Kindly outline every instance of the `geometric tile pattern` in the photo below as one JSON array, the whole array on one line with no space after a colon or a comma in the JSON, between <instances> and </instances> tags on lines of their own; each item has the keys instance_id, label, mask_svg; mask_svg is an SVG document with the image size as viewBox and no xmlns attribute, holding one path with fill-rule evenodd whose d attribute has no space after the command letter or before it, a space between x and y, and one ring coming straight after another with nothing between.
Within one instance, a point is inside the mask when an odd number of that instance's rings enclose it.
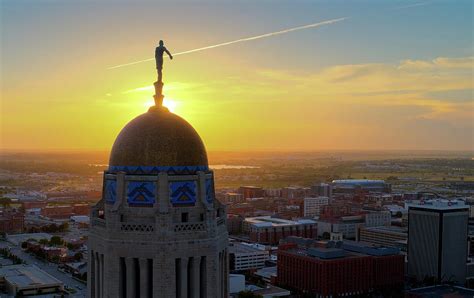
<instances>
[{"instance_id":1,"label":"geometric tile pattern","mask_svg":"<svg viewBox=\"0 0 474 298\"><path fill-rule=\"evenodd\" d=\"M154 231L154 227L153 225L139 224L122 224L121 227L121 231L134 232L152 232Z\"/></svg>"},{"instance_id":2,"label":"geometric tile pattern","mask_svg":"<svg viewBox=\"0 0 474 298\"><path fill-rule=\"evenodd\" d=\"M194 205L196 201L197 197L196 190L196 181L176 181L169 183L170 195L170 200L173 205Z\"/></svg>"},{"instance_id":3,"label":"geometric tile pattern","mask_svg":"<svg viewBox=\"0 0 474 298\"><path fill-rule=\"evenodd\" d=\"M129 181L127 189L127 200L129 205L153 205L155 202L155 196L156 184L153 182L133 181Z\"/></svg>"},{"instance_id":4,"label":"geometric tile pattern","mask_svg":"<svg viewBox=\"0 0 474 298\"><path fill-rule=\"evenodd\" d=\"M212 204L213 200L213 195L214 197L213 190L213 183L212 178L207 178L205 182L206 190L206 201L210 204Z\"/></svg>"},{"instance_id":5,"label":"geometric tile pattern","mask_svg":"<svg viewBox=\"0 0 474 298\"><path fill-rule=\"evenodd\" d=\"M117 185L116 180L106 180L105 183L105 187L104 191L105 191L104 197L105 195L105 202L108 203L112 204L115 203L116 199L116 191Z\"/></svg>"},{"instance_id":6,"label":"geometric tile pattern","mask_svg":"<svg viewBox=\"0 0 474 298\"><path fill-rule=\"evenodd\" d=\"M201 171L207 172L209 170L208 166L109 166L108 172L111 173L124 172L128 174L144 175L153 174L157 174L161 172L165 172L169 174L184 174L182 175L191 174L196 174L196 172Z\"/></svg>"},{"instance_id":7,"label":"geometric tile pattern","mask_svg":"<svg viewBox=\"0 0 474 298\"><path fill-rule=\"evenodd\" d=\"M177 232L188 232L201 231L205 230L205 226L204 223L198 222L200 223L187 223L175 224L174 231Z\"/></svg>"}]
</instances>

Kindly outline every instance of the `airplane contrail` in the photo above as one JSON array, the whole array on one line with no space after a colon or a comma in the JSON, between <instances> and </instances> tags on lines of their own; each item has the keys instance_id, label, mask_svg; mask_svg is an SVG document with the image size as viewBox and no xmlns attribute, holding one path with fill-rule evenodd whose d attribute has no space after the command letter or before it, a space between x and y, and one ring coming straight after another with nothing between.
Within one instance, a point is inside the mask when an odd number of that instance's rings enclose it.
<instances>
[{"instance_id":1,"label":"airplane contrail","mask_svg":"<svg viewBox=\"0 0 474 298\"><path fill-rule=\"evenodd\" d=\"M431 3L429 2L419 2L421 3L416 3L403 6L394 8L391 10L401 10L403 9L415 7L428 5Z\"/></svg>"},{"instance_id":2,"label":"airplane contrail","mask_svg":"<svg viewBox=\"0 0 474 298\"><path fill-rule=\"evenodd\" d=\"M233 44L265 38L277 35L284 34L295 31L301 30L318 27L335 23L348 19L348 17L343 17L341 18L333 19L301 26L291 28L265 34L249 37L239 39L204 47L198 48L177 53L174 53L173 56L183 55L196 52L225 46ZM138 61L122 64L110 67L107 69L114 69L127 66L138 64L140 63L154 60L156 58L151 58Z\"/></svg>"}]
</instances>

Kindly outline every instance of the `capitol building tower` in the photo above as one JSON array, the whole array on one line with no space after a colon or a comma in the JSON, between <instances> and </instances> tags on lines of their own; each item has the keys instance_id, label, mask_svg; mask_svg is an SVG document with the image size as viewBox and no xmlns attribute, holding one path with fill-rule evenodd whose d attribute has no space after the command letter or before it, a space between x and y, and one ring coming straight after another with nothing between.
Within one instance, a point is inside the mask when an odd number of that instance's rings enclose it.
<instances>
[{"instance_id":1,"label":"capitol building tower","mask_svg":"<svg viewBox=\"0 0 474 298\"><path fill-rule=\"evenodd\" d=\"M160 297L194 297L228 297L228 266L226 218L225 208L214 198L214 174L209 168L205 147L200 137L190 124L161 105L163 99L161 75L155 85L155 106L131 121L122 129L115 141L110 156L109 166L103 175L103 197L92 210L89 241L88 282L89 296L94 298L107 297Z\"/></svg>"}]
</instances>

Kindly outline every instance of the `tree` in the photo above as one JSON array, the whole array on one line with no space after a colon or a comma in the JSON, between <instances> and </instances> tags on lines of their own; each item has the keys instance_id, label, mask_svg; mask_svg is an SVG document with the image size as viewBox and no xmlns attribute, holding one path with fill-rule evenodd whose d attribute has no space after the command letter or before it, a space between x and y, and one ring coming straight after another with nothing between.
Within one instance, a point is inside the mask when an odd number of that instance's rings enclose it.
<instances>
[{"instance_id":1,"label":"tree","mask_svg":"<svg viewBox=\"0 0 474 298\"><path fill-rule=\"evenodd\" d=\"M79 252L78 252L74 255L74 259L77 261L79 261L83 258L83 254Z\"/></svg>"},{"instance_id":2,"label":"tree","mask_svg":"<svg viewBox=\"0 0 474 298\"><path fill-rule=\"evenodd\" d=\"M41 239L40 238L39 243L43 245L48 245L49 243L50 242L46 239Z\"/></svg>"},{"instance_id":3,"label":"tree","mask_svg":"<svg viewBox=\"0 0 474 298\"><path fill-rule=\"evenodd\" d=\"M59 230L63 232L68 231L69 229L69 223L67 222L62 223L59 227Z\"/></svg>"},{"instance_id":4,"label":"tree","mask_svg":"<svg viewBox=\"0 0 474 298\"><path fill-rule=\"evenodd\" d=\"M402 212L401 211L397 211L395 215L395 217L400 218L404 217L403 216Z\"/></svg>"},{"instance_id":5,"label":"tree","mask_svg":"<svg viewBox=\"0 0 474 298\"><path fill-rule=\"evenodd\" d=\"M21 247L22 249L26 249L27 247L27 242L26 241L21 243Z\"/></svg>"},{"instance_id":6,"label":"tree","mask_svg":"<svg viewBox=\"0 0 474 298\"><path fill-rule=\"evenodd\" d=\"M327 239L326 240L330 239L330 233L328 232L324 232L322 235L323 239Z\"/></svg>"},{"instance_id":7,"label":"tree","mask_svg":"<svg viewBox=\"0 0 474 298\"><path fill-rule=\"evenodd\" d=\"M0 205L3 206L4 210L5 209L8 207L10 207L11 201L11 199L3 197L0 197Z\"/></svg>"},{"instance_id":8,"label":"tree","mask_svg":"<svg viewBox=\"0 0 474 298\"><path fill-rule=\"evenodd\" d=\"M63 239L61 237L57 236L53 236L53 238L52 236L49 242L50 244L55 246L59 246L63 244Z\"/></svg>"}]
</instances>

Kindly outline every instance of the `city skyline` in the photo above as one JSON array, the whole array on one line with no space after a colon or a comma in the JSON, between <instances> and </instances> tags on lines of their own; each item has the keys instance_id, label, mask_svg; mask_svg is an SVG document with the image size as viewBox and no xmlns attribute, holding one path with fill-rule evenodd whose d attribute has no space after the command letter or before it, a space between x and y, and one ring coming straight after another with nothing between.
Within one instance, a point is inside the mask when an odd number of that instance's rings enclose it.
<instances>
[{"instance_id":1,"label":"city skyline","mask_svg":"<svg viewBox=\"0 0 474 298\"><path fill-rule=\"evenodd\" d=\"M223 2L158 3L142 2L138 5L118 1L56 3L44 1L2 1L2 95L1 150L63 150L109 150L120 129L129 119L146 111L153 102L154 61L113 69L107 68L151 57L159 40L164 39L171 54L339 18L348 18L339 22L179 56L172 61L166 60L164 68L164 104L193 125L202 137L208 151L229 150L244 151L248 150L305 151L337 149L342 150L473 150L473 84L472 3L468 1L453 4L443 1L395 1L380 3L373 1L344 3L279 1L275 3Z\"/></svg>"}]
</instances>

